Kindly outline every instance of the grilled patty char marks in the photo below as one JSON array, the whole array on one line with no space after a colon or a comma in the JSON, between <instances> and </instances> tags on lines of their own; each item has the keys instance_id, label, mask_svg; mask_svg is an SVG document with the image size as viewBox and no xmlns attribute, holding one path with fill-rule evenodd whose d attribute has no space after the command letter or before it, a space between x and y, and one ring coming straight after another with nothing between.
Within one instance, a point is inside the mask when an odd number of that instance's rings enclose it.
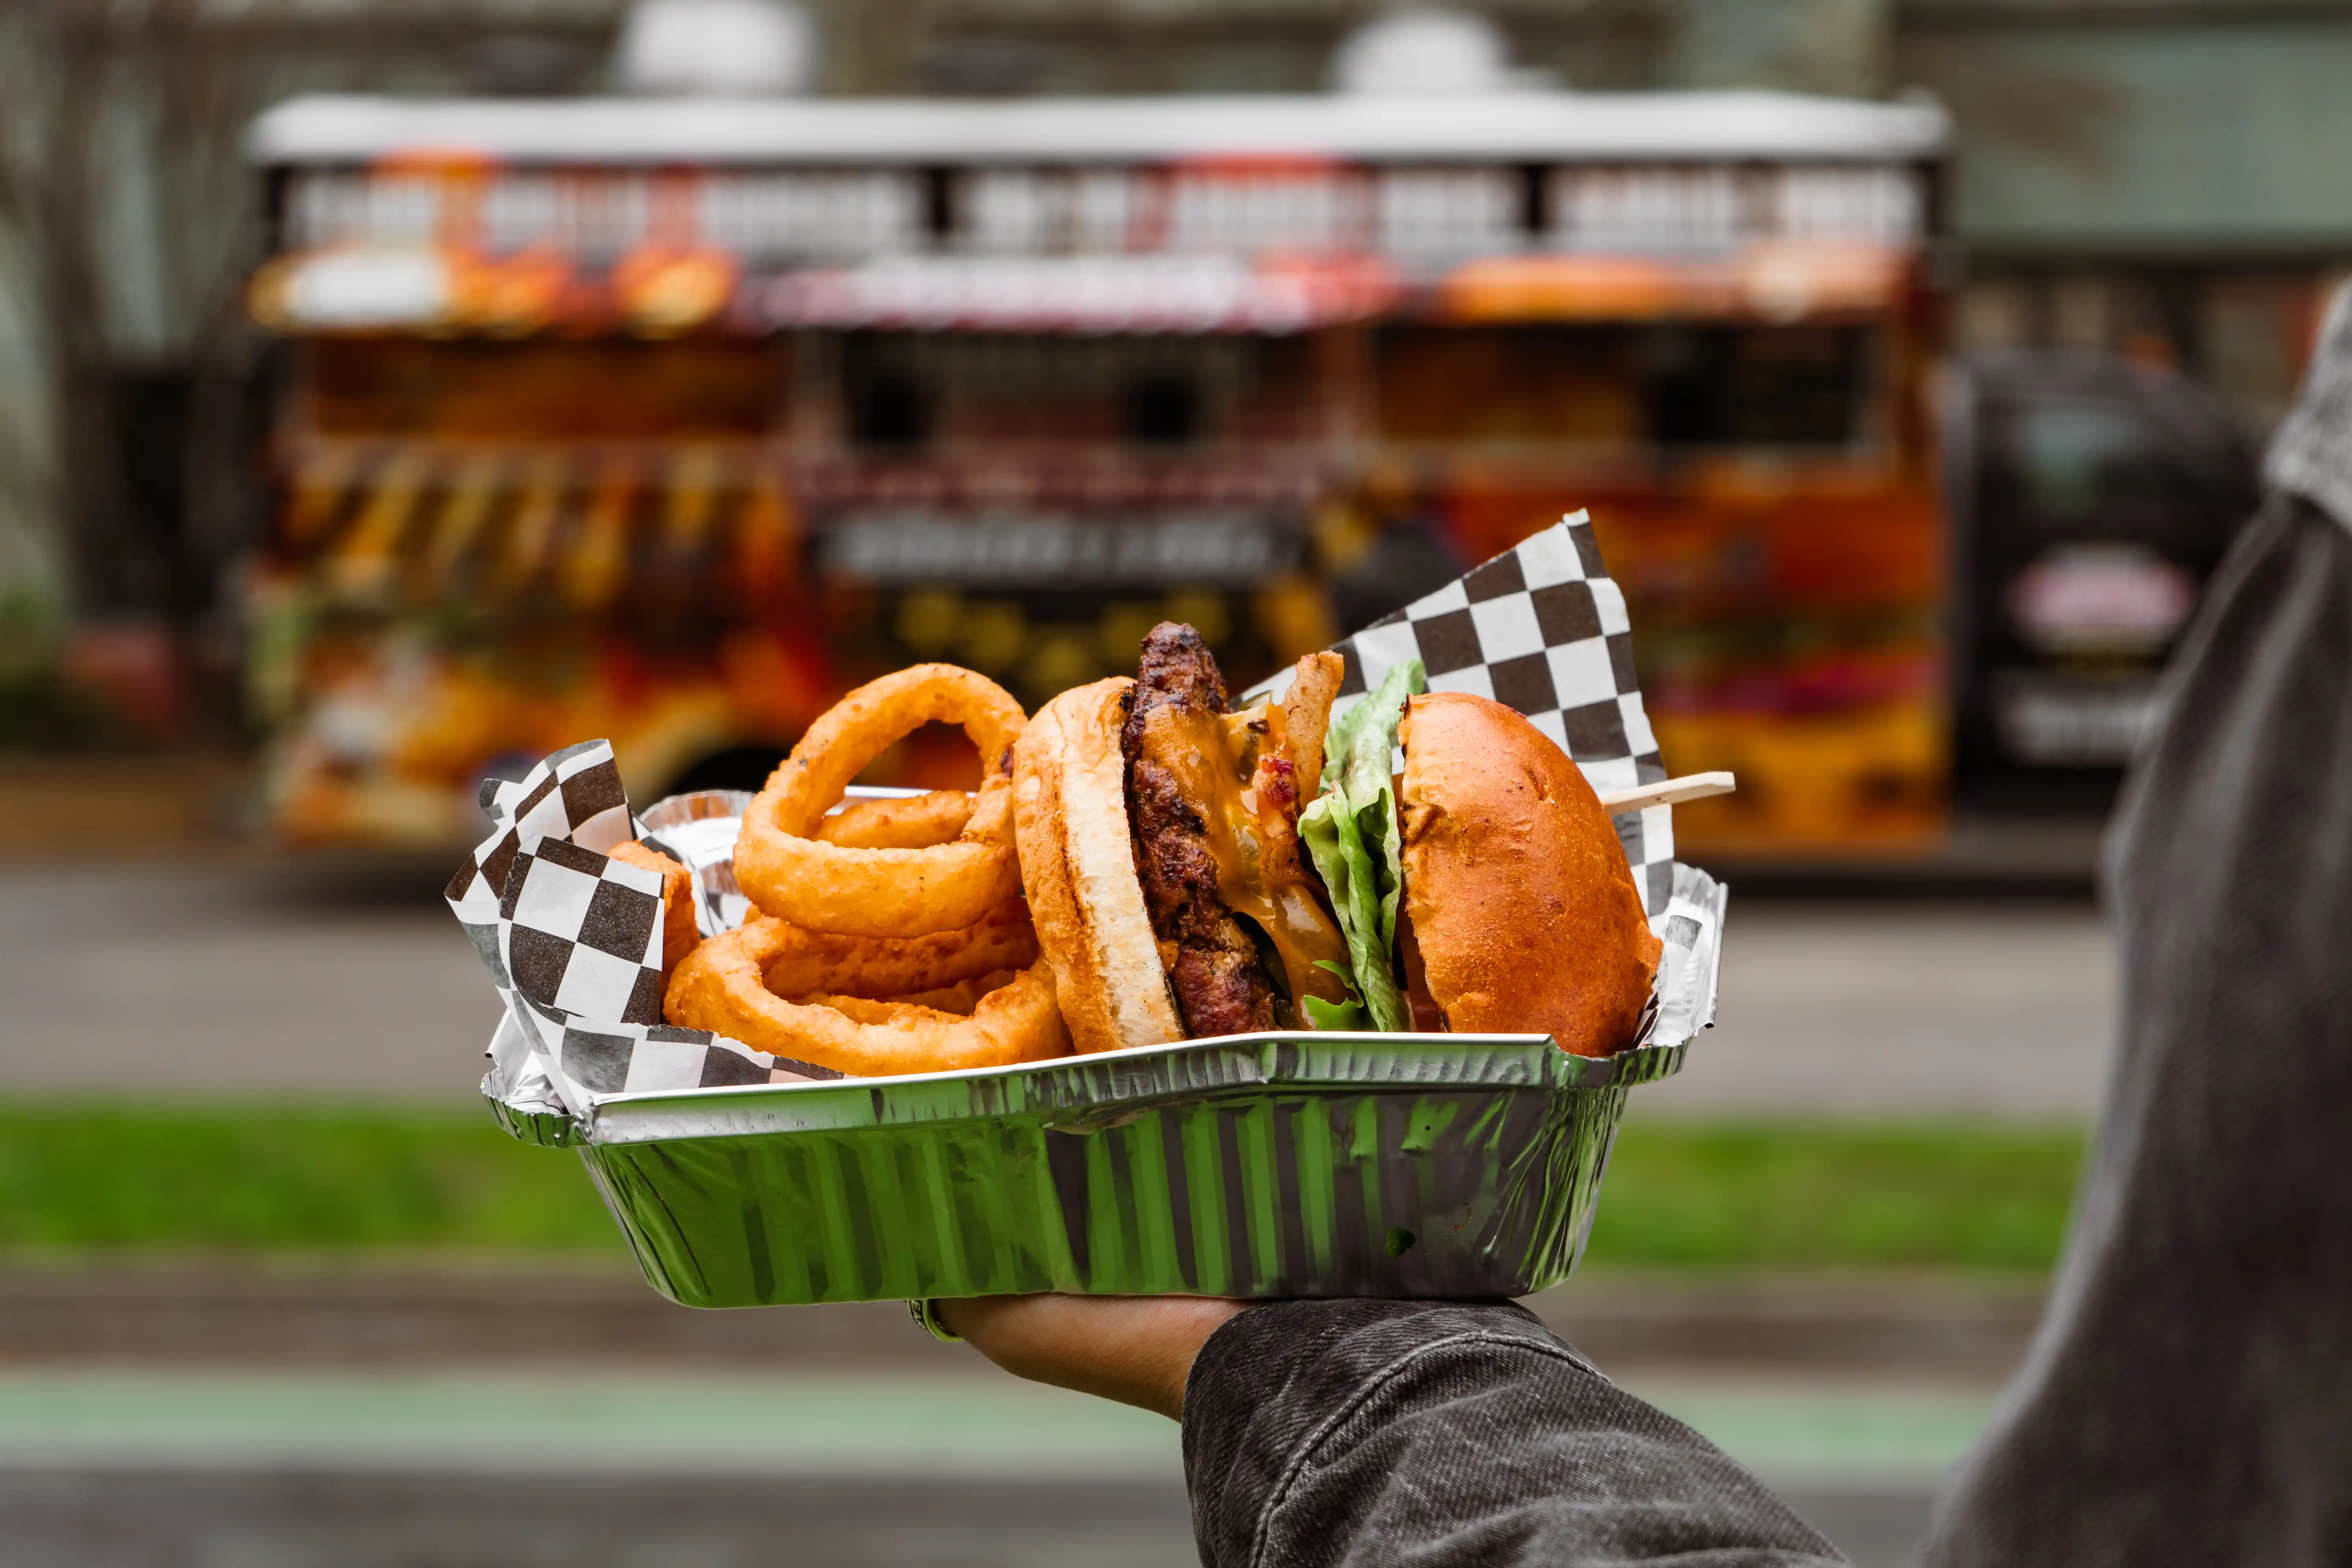
<instances>
[{"instance_id":1,"label":"grilled patty char marks","mask_svg":"<svg viewBox=\"0 0 2352 1568\"><path fill-rule=\"evenodd\" d=\"M1220 670L1199 634L1190 626L1162 622L1146 637L1122 739L1139 879L1188 1035L1197 1038L1275 1028L1274 988L1252 939L1230 911L1219 891L1219 871L1203 818L1179 786L1187 759L1155 757L1154 745L1174 743L1191 725L1151 722L1154 712L1173 708L1187 717L1222 715L1226 699Z\"/></svg>"}]
</instances>

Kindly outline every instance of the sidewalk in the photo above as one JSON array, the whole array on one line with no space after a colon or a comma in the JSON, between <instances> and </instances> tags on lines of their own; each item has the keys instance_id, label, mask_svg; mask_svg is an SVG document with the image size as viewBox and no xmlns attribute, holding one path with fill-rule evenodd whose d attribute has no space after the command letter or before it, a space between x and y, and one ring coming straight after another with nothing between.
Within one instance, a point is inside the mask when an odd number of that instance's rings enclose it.
<instances>
[{"instance_id":1,"label":"sidewalk","mask_svg":"<svg viewBox=\"0 0 2352 1568\"><path fill-rule=\"evenodd\" d=\"M1175 1426L1148 1413L1004 1377L967 1355L954 1373L625 1371L591 1363L534 1371L243 1371L17 1367L0 1370L0 1468L317 1468L400 1471L857 1476L908 1472L971 1480L1034 1480L1045 1475L1151 1480L1179 1468ZM1689 1373L1617 1376L1617 1381L1699 1429L1760 1473L1783 1482L1898 1485L1930 1483L1972 1438L1991 1402L1989 1389L1919 1382L1825 1384L1779 1377L1710 1378Z\"/></svg>"},{"instance_id":2,"label":"sidewalk","mask_svg":"<svg viewBox=\"0 0 2352 1568\"><path fill-rule=\"evenodd\" d=\"M184 1561L192 1542L248 1561L449 1568L528 1563L877 1564L913 1561L1019 1565L1192 1562L1177 1427L1155 1415L982 1373L947 1377L635 1373L583 1366L553 1373L220 1373L0 1370L0 1510L25 1560L100 1568ZM1967 1447L1990 1405L1983 1390L1626 1380L1763 1475L1864 1568L1896 1568L1920 1527L1937 1477Z\"/></svg>"}]
</instances>

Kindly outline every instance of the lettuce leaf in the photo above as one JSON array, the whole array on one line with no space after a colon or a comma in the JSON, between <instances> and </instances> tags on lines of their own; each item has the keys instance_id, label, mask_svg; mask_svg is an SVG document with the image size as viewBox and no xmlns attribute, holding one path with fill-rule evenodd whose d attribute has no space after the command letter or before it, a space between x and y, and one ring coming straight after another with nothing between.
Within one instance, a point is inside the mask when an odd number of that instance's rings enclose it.
<instances>
[{"instance_id":1,"label":"lettuce leaf","mask_svg":"<svg viewBox=\"0 0 2352 1568\"><path fill-rule=\"evenodd\" d=\"M1369 1014L1362 993L1350 969L1327 960L1318 960L1317 965L1340 977L1347 989L1347 1000L1335 1004L1312 995L1302 998L1302 1005L1311 1027L1320 1030L1364 1030L1370 1027Z\"/></svg>"},{"instance_id":2,"label":"lettuce leaf","mask_svg":"<svg viewBox=\"0 0 2352 1568\"><path fill-rule=\"evenodd\" d=\"M1333 1005L1308 998L1305 1010L1318 1028L1370 1027L1385 1031L1406 1031L1411 1021L1392 961L1402 884L1401 833L1394 795L1392 765L1397 732L1407 698L1426 689L1423 664L1416 658L1391 668L1379 689L1332 721L1327 740L1322 791L1299 816L1299 836L1332 898L1335 914L1348 943L1353 981L1348 1004Z\"/></svg>"}]
</instances>

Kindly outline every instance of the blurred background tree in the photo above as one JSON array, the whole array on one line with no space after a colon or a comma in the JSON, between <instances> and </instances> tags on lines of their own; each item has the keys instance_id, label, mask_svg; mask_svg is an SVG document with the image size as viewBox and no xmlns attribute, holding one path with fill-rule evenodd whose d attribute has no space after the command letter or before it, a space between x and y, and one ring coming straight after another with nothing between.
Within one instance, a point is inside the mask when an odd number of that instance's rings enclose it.
<instances>
[{"instance_id":1,"label":"blurred background tree","mask_svg":"<svg viewBox=\"0 0 2352 1568\"><path fill-rule=\"evenodd\" d=\"M10 642L0 683L12 692L79 667L100 684L145 688L144 720L164 738L220 737L233 725L234 646L222 584L254 527L265 345L243 312L243 283L256 258L260 217L240 150L247 123L266 104L300 90L573 92L599 81L621 9L616 4L365 3L330 9L277 0L231 6L210 0L19 0L0 9L0 591ZM13 721L47 699L11 697L0 709L0 742L57 740L57 725ZM57 640L77 626L85 647L68 653Z\"/></svg>"}]
</instances>

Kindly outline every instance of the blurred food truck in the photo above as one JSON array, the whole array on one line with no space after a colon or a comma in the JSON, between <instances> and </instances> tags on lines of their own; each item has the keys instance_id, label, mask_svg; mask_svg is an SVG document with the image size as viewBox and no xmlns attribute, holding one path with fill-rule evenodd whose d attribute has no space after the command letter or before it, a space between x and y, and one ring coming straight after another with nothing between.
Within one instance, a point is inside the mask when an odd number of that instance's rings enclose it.
<instances>
[{"instance_id":1,"label":"blurred food truck","mask_svg":"<svg viewBox=\"0 0 2352 1568\"><path fill-rule=\"evenodd\" d=\"M1650 721L1674 770L1737 769L1738 795L1685 808L1679 827L1702 850L1927 852L1945 831L1954 775L1950 562L1928 397L1939 343L1934 242L1946 122L1937 109L1749 93L1593 95L1523 90L1467 99L1268 98L997 101L295 100L265 114L251 135L275 243L250 289L254 313L288 338L272 458L280 502L249 589L249 686L270 740L273 818L296 839L446 839L471 829L477 781L575 738L611 735L640 799L683 783L749 784L842 689L911 658L944 658L996 675L1027 702L1132 664L1138 636L1163 616L1192 621L1239 682L1398 606L1573 509L1588 508L1641 635L1606 645L1640 666ZM970 761L920 735L886 763L894 782L949 783Z\"/></svg>"}]
</instances>

